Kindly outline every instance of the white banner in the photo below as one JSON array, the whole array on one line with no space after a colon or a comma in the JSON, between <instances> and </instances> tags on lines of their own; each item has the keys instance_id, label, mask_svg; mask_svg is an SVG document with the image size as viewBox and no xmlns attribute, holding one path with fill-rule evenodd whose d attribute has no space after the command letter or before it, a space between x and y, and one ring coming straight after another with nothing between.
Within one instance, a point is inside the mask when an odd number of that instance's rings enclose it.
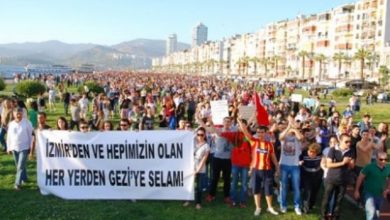
<instances>
[{"instance_id":1,"label":"white banner","mask_svg":"<svg viewBox=\"0 0 390 220\"><path fill-rule=\"evenodd\" d=\"M303 98L304 97L300 94L292 94L291 97L291 101L293 102L297 102L301 103Z\"/></svg>"},{"instance_id":2,"label":"white banner","mask_svg":"<svg viewBox=\"0 0 390 220\"><path fill-rule=\"evenodd\" d=\"M65 199L147 199L170 200L194 200L194 161L193 157L194 145L194 136L192 132L184 131L153 131L129 132L119 131L82 133L69 131L53 131L46 130L38 132L37 161L37 174L38 186L43 194L53 194Z\"/></svg>"},{"instance_id":3,"label":"white banner","mask_svg":"<svg viewBox=\"0 0 390 220\"><path fill-rule=\"evenodd\" d=\"M227 100L220 100L216 101L210 101L211 112L212 116L212 120L215 125L222 125L223 123L223 119L228 116L229 116L228 108L228 104Z\"/></svg>"}]
</instances>

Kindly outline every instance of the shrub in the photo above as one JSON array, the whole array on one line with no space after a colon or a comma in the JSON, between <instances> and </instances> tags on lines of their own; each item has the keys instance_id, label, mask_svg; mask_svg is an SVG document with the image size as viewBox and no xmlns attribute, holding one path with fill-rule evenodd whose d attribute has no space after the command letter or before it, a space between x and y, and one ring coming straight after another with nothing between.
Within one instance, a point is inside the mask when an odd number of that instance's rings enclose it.
<instances>
[{"instance_id":1,"label":"shrub","mask_svg":"<svg viewBox=\"0 0 390 220\"><path fill-rule=\"evenodd\" d=\"M0 78L0 91L3 91L4 90L6 86L5 82L3 78Z\"/></svg>"},{"instance_id":2,"label":"shrub","mask_svg":"<svg viewBox=\"0 0 390 220\"><path fill-rule=\"evenodd\" d=\"M97 83L93 81L88 81L84 83L84 85L80 86L78 89L78 90L80 93L84 93L86 92L85 90L85 86L88 88L89 92L95 93L96 94L103 93L104 91L103 87L101 86Z\"/></svg>"},{"instance_id":3,"label":"shrub","mask_svg":"<svg viewBox=\"0 0 390 220\"><path fill-rule=\"evenodd\" d=\"M334 90L332 93L333 96L340 97L347 97L352 95L353 94L353 90L352 90L348 88L341 88Z\"/></svg>"},{"instance_id":4,"label":"shrub","mask_svg":"<svg viewBox=\"0 0 390 220\"><path fill-rule=\"evenodd\" d=\"M44 84L38 81L34 80L23 80L16 85L15 88L14 93L15 91L16 95L26 97L32 97L45 92L46 90L46 88Z\"/></svg>"}]
</instances>

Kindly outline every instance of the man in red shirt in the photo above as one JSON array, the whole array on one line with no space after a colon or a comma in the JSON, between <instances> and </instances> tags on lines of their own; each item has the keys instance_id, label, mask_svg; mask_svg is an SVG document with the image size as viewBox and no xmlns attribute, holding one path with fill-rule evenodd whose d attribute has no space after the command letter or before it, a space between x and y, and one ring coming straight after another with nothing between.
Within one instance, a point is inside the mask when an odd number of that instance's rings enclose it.
<instances>
[{"instance_id":1,"label":"man in red shirt","mask_svg":"<svg viewBox=\"0 0 390 220\"><path fill-rule=\"evenodd\" d=\"M236 131L234 132L229 131L223 132L217 134L225 138L234 145L231 153L232 173L232 177L230 191L230 196L232 201L231 205L234 206L240 204L241 209L246 207L247 183L249 167L251 160L251 148L249 143L242 131ZM241 181L241 190L238 198L237 186L240 179ZM247 122L243 120L243 124L247 127Z\"/></svg>"},{"instance_id":2,"label":"man in red shirt","mask_svg":"<svg viewBox=\"0 0 390 220\"><path fill-rule=\"evenodd\" d=\"M261 211L261 192L264 191L266 199L268 208L267 209L268 212L274 215L278 215L279 213L275 211L272 205L272 196L273 190L274 174L272 169L271 160L274 165L276 169L275 175L278 175L279 171L279 166L275 154L273 144L265 140L265 135L267 131L267 127L260 126L256 130L258 138L253 137L249 132L244 123L238 119L239 125L245 136L249 141L251 145L252 149L251 148L252 154L250 168L252 186L256 208L254 215L256 216L260 215Z\"/></svg>"}]
</instances>

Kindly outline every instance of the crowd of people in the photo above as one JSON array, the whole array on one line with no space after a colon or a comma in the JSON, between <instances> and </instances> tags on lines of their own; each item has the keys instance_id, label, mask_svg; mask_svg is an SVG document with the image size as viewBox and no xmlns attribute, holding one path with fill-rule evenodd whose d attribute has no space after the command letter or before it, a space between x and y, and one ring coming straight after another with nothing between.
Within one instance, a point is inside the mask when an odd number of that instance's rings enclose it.
<instances>
[{"instance_id":1,"label":"crowd of people","mask_svg":"<svg viewBox=\"0 0 390 220\"><path fill-rule=\"evenodd\" d=\"M260 81L251 81L243 79L226 79L211 77L149 73L106 72L94 74L74 74L63 76L40 76L36 79L45 82L48 88L48 93L39 95L37 100L27 100L27 108L23 101L12 98L2 100L0 143L6 151L13 153L17 169L15 189L20 191L23 181L27 181L26 166L28 155L33 159L35 140L32 129L49 129L46 120L48 114L55 110L55 102L63 103L63 115L56 120L56 125L50 129L87 131L129 130L133 131L166 129L175 130L192 130L195 135L194 163L196 179L195 202L197 210L201 208L203 192L207 192L205 200L212 203L216 198L218 183L222 172L224 202L232 207L247 208L248 194L253 194L256 208L254 213L255 217L261 214L261 194L265 195L267 206L266 211L273 215L288 212L288 193L293 192L293 210L298 215L313 212L322 183L324 189L320 206L320 214L323 219L340 219L342 212L341 204L348 186L354 186L354 197L364 205L368 219L376 219L384 197L390 189L386 184L390 169L387 165L388 124L384 121L375 126L369 113L364 113L360 118L360 103L355 95L351 97L346 109L340 109L333 97L327 104L317 96L310 96L303 102L292 102L290 98L296 88L294 83L266 84ZM249 119L243 119L239 111L241 106L255 106L254 96L260 95L265 110L268 123L264 124L258 122L255 115ZM227 100L229 115L224 118L222 126L213 124L210 101ZM79 86L90 80L97 82L104 88L104 92L96 95L85 86L83 94L72 93L67 89L73 85ZM279 209L274 208L273 199L275 194L279 205ZM189 206L190 202L185 202L182 206ZM119 117L119 124L114 123Z\"/></svg>"}]
</instances>

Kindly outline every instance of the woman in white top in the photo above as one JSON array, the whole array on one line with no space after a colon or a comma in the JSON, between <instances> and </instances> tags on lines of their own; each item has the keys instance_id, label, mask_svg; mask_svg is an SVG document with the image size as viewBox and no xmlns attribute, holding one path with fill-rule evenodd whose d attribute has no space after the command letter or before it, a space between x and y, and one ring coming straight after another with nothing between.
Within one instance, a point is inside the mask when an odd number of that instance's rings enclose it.
<instances>
[{"instance_id":1,"label":"woman in white top","mask_svg":"<svg viewBox=\"0 0 390 220\"><path fill-rule=\"evenodd\" d=\"M196 209L200 209L201 207L202 187L201 182L202 184L202 179L205 178L206 168L206 164L207 158L209 154L210 148L206 140L206 132L205 128L201 127L199 127L196 131L195 145L194 154L194 166L195 182L196 186L195 191L195 197ZM188 206L190 202L186 202L182 205L184 206Z\"/></svg>"}]
</instances>

